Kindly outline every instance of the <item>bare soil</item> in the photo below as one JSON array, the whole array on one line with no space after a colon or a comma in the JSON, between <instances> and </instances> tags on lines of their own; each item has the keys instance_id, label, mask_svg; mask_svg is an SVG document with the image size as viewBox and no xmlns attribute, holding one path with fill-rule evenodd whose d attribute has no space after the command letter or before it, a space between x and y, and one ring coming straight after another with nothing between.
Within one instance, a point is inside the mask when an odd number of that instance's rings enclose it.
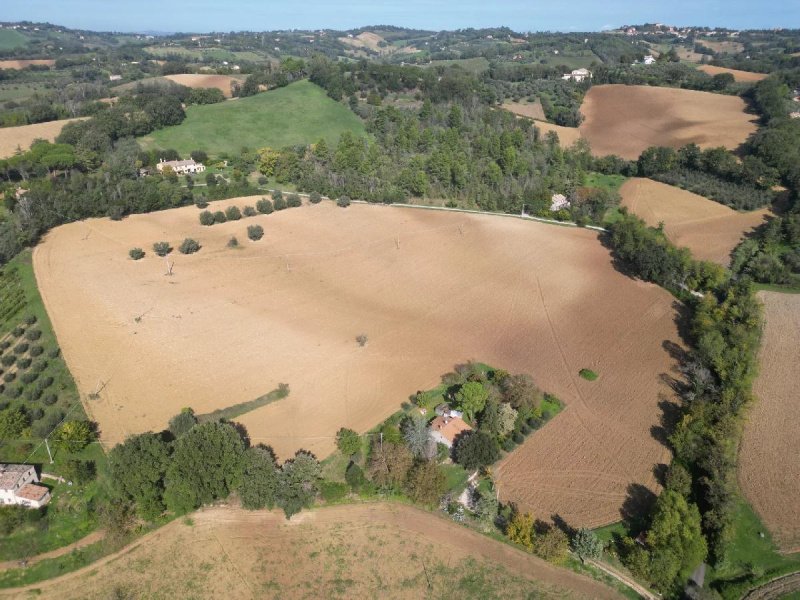
<instances>
[{"instance_id":1,"label":"bare soil","mask_svg":"<svg viewBox=\"0 0 800 600\"><path fill-rule=\"evenodd\" d=\"M666 184L643 178L632 178L624 183L620 191L622 197L621 204L641 218L649 225L655 227L664 222L666 236L676 245L689 248L696 259L713 261L726 267L730 262L730 254L746 233L761 225L771 213L767 208L749 212L739 212L702 196Z\"/></svg>"},{"instance_id":2,"label":"bare soil","mask_svg":"<svg viewBox=\"0 0 800 600\"><path fill-rule=\"evenodd\" d=\"M528 102L526 101L520 102L505 101L501 107L515 114L532 119L540 121L546 121L546 119L541 102L537 100L536 102Z\"/></svg>"},{"instance_id":3,"label":"bare soil","mask_svg":"<svg viewBox=\"0 0 800 600\"><path fill-rule=\"evenodd\" d=\"M697 39L696 41L704 46L705 46L717 53L723 53L738 54L744 50L744 46L741 42L729 41L717 41L706 39Z\"/></svg>"},{"instance_id":4,"label":"bare soil","mask_svg":"<svg viewBox=\"0 0 800 600\"><path fill-rule=\"evenodd\" d=\"M727 68L709 65L700 65L698 69L712 76L723 73L729 73L733 76L735 81L740 82L756 82L764 79L769 75L761 73L750 72Z\"/></svg>"},{"instance_id":5,"label":"bare soil","mask_svg":"<svg viewBox=\"0 0 800 600\"><path fill-rule=\"evenodd\" d=\"M52 142L58 136L65 125L70 122L85 119L83 118L67 119L22 126L0 128L0 158L7 158L12 156L16 153L18 149L25 151L29 149L33 141L37 139L45 139Z\"/></svg>"},{"instance_id":6,"label":"bare soil","mask_svg":"<svg viewBox=\"0 0 800 600\"><path fill-rule=\"evenodd\" d=\"M789 552L800 551L800 424L797 417L800 405L795 374L800 357L800 295L761 291L759 295L765 310L765 324L759 360L760 368L754 387L756 400L749 413L740 450L740 465L739 478L744 494L761 517L780 549Z\"/></svg>"},{"instance_id":7,"label":"bare soil","mask_svg":"<svg viewBox=\"0 0 800 600\"><path fill-rule=\"evenodd\" d=\"M337 506L304 512L287 522L281 513L216 507L192 514L192 526L178 519L109 557L76 572L25 588L0 592L0 597L30 598L93 599L117 597L218 598L363 598L379 596L389 598L619 598L614 590L598 582L550 564L513 547L488 538L439 516L407 506L383 504Z\"/></svg>"},{"instance_id":8,"label":"bare soil","mask_svg":"<svg viewBox=\"0 0 800 600\"><path fill-rule=\"evenodd\" d=\"M391 52L393 48L391 45L386 47L380 47L380 43L386 41L383 37L377 34L370 32L363 32L351 38L347 37L342 37L338 38L340 42L355 48L368 48L379 53L386 53Z\"/></svg>"},{"instance_id":9,"label":"bare soil","mask_svg":"<svg viewBox=\"0 0 800 600\"><path fill-rule=\"evenodd\" d=\"M121 442L128 434L166 427L168 419L189 405L200 414L254 399L286 381L291 387L290 397L239 417L254 442L269 443L282 458L303 447L323 458L333 450L335 432L342 426L364 432L394 412L414 391L432 388L456 363L478 360L516 372L531 373L540 386L566 401L568 408L509 458L500 470L500 494L543 517L557 512L576 525L597 525L617 521L630 485L657 491L654 465L669 462L669 452L657 434L662 413L659 403L674 397L663 375L672 373L675 363L669 351L678 341L674 300L664 290L617 273L595 232L494 216L356 204L344 210L326 202L208 227L200 226L195 206L129 217L120 222L92 219L55 228L34 251L35 273L65 358L106 444ZM173 252L174 275L165 277L166 261L151 252L152 243L166 239L176 248L185 237L196 238L204 248L189 257ZM259 243L247 241L246 226L261 223L266 234ZM256 203L254 197L213 203L209 210ZM601 374L597 381L586 382L577 375L583 367ZM129 248L143 247L148 255L138 262L128 259ZM240 249L226 248L232 234L240 240ZM361 348L354 338L364 332L370 343Z\"/></svg>"},{"instance_id":10,"label":"bare soil","mask_svg":"<svg viewBox=\"0 0 800 600\"><path fill-rule=\"evenodd\" d=\"M234 82L241 83L243 79L225 75L207 74L175 74L165 76L165 78L179 84L192 88L216 88L223 92L224 96L229 99L232 95L231 87Z\"/></svg>"},{"instance_id":11,"label":"bare soil","mask_svg":"<svg viewBox=\"0 0 800 600\"><path fill-rule=\"evenodd\" d=\"M21 59L19 60L0 60L0 69L17 69L15 70L23 69L31 65L46 65L52 67L55 63L55 59Z\"/></svg>"},{"instance_id":12,"label":"bare soil","mask_svg":"<svg viewBox=\"0 0 800 600\"><path fill-rule=\"evenodd\" d=\"M683 89L647 86L613 85L595 85L588 91L580 110L585 118L579 129L582 136L588 140L595 155L615 154L627 159L636 159L648 146L662 146L677 147L693 142L704 148L723 146L735 150L757 129L756 116L745 113L745 102L739 97Z\"/></svg>"}]
</instances>

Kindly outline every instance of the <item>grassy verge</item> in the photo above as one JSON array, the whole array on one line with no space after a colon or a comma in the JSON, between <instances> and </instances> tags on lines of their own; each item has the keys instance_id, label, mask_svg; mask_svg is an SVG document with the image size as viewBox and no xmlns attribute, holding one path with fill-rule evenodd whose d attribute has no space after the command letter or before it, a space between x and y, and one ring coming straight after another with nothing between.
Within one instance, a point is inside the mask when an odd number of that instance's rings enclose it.
<instances>
[{"instance_id":1,"label":"grassy verge","mask_svg":"<svg viewBox=\"0 0 800 600\"><path fill-rule=\"evenodd\" d=\"M800 287L786 286L777 284L755 283L753 287L758 291L767 291L783 293L796 294L800 294Z\"/></svg>"},{"instance_id":2,"label":"grassy verge","mask_svg":"<svg viewBox=\"0 0 800 600\"><path fill-rule=\"evenodd\" d=\"M289 385L280 383L278 388L267 393L253 400L237 404L205 414L197 415L198 421L202 423L205 422L223 420L231 420L257 409L287 397L289 394Z\"/></svg>"}]
</instances>

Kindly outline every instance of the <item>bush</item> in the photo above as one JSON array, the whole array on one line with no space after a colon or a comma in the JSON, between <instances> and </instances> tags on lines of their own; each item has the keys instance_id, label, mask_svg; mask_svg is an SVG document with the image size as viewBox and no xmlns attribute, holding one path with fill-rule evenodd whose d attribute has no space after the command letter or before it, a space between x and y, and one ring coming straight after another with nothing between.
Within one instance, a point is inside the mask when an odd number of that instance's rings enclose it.
<instances>
[{"instance_id":1,"label":"bush","mask_svg":"<svg viewBox=\"0 0 800 600\"><path fill-rule=\"evenodd\" d=\"M43 403L46 405L50 406L56 403L58 399L57 395L52 393L50 393L43 398Z\"/></svg>"},{"instance_id":2,"label":"bush","mask_svg":"<svg viewBox=\"0 0 800 600\"><path fill-rule=\"evenodd\" d=\"M273 212L273 206L271 201L266 198L263 198L256 202L256 208L260 213L265 214L269 214Z\"/></svg>"},{"instance_id":3,"label":"bush","mask_svg":"<svg viewBox=\"0 0 800 600\"><path fill-rule=\"evenodd\" d=\"M26 339L30 341L36 341L40 338L42 334L40 330L36 329L29 329L25 334Z\"/></svg>"},{"instance_id":4,"label":"bush","mask_svg":"<svg viewBox=\"0 0 800 600\"><path fill-rule=\"evenodd\" d=\"M224 212L222 211L217 211L213 213L214 221L214 223L217 224L226 223L227 219Z\"/></svg>"},{"instance_id":5,"label":"bush","mask_svg":"<svg viewBox=\"0 0 800 600\"><path fill-rule=\"evenodd\" d=\"M195 205L200 209L206 209L209 205L208 201L201 197L196 200Z\"/></svg>"},{"instance_id":6,"label":"bush","mask_svg":"<svg viewBox=\"0 0 800 600\"><path fill-rule=\"evenodd\" d=\"M323 481L320 486L320 494L326 502L334 502L345 498L349 492L349 486L345 483L327 481Z\"/></svg>"},{"instance_id":7,"label":"bush","mask_svg":"<svg viewBox=\"0 0 800 600\"><path fill-rule=\"evenodd\" d=\"M206 226L212 226L215 222L215 218L213 213L207 210L205 210L199 214L199 220L200 224Z\"/></svg>"},{"instance_id":8,"label":"bush","mask_svg":"<svg viewBox=\"0 0 800 600\"><path fill-rule=\"evenodd\" d=\"M25 357L23 357L17 360L17 366L21 369L26 369L30 366L32 362L31 358Z\"/></svg>"},{"instance_id":9,"label":"bush","mask_svg":"<svg viewBox=\"0 0 800 600\"><path fill-rule=\"evenodd\" d=\"M30 421L32 422L40 420L45 414L43 409L37 407L28 411L28 416Z\"/></svg>"},{"instance_id":10,"label":"bush","mask_svg":"<svg viewBox=\"0 0 800 600\"><path fill-rule=\"evenodd\" d=\"M64 417L64 413L57 409L47 411L43 419L39 420L32 426L31 431L34 437L39 438L48 437L60 423Z\"/></svg>"},{"instance_id":11,"label":"bush","mask_svg":"<svg viewBox=\"0 0 800 600\"><path fill-rule=\"evenodd\" d=\"M13 399L17 398L21 396L23 391L22 387L18 386L8 388L5 392L8 397Z\"/></svg>"},{"instance_id":12,"label":"bush","mask_svg":"<svg viewBox=\"0 0 800 600\"><path fill-rule=\"evenodd\" d=\"M283 195L281 190L275 190L271 193L273 201L279 200L283 200Z\"/></svg>"},{"instance_id":13,"label":"bush","mask_svg":"<svg viewBox=\"0 0 800 600\"><path fill-rule=\"evenodd\" d=\"M299 195L295 193L288 195L287 202L287 207L299 207L303 204Z\"/></svg>"},{"instance_id":14,"label":"bush","mask_svg":"<svg viewBox=\"0 0 800 600\"><path fill-rule=\"evenodd\" d=\"M3 351L7 349L11 346L11 342L9 340L5 340L2 342L0 342L0 351Z\"/></svg>"},{"instance_id":15,"label":"bush","mask_svg":"<svg viewBox=\"0 0 800 600\"><path fill-rule=\"evenodd\" d=\"M196 252L200 250L201 248L200 244L195 240L191 238L187 238L180 244L179 251L183 254L191 254Z\"/></svg>"},{"instance_id":16,"label":"bush","mask_svg":"<svg viewBox=\"0 0 800 600\"><path fill-rule=\"evenodd\" d=\"M342 196L337 199L337 206L344 208L349 206L351 203L350 197L346 196Z\"/></svg>"},{"instance_id":17,"label":"bush","mask_svg":"<svg viewBox=\"0 0 800 600\"><path fill-rule=\"evenodd\" d=\"M241 219L242 215L240 209L236 206L230 206L225 209L225 216L228 221L236 221Z\"/></svg>"},{"instance_id":18,"label":"bush","mask_svg":"<svg viewBox=\"0 0 800 600\"><path fill-rule=\"evenodd\" d=\"M258 181L257 179L259 185L262 186L266 185L268 182L269 181L267 177L263 175L262 175L258 177Z\"/></svg>"},{"instance_id":19,"label":"bush","mask_svg":"<svg viewBox=\"0 0 800 600\"><path fill-rule=\"evenodd\" d=\"M44 352L44 348L40 345L35 345L30 348L30 356L34 357L38 357L39 356Z\"/></svg>"},{"instance_id":20,"label":"bush","mask_svg":"<svg viewBox=\"0 0 800 600\"><path fill-rule=\"evenodd\" d=\"M145 252L140 248L136 247L129 250L129 257L134 260L139 260L145 256Z\"/></svg>"},{"instance_id":21,"label":"bush","mask_svg":"<svg viewBox=\"0 0 800 600\"><path fill-rule=\"evenodd\" d=\"M597 373L589 369L584 368L579 371L579 375L584 379L588 381L592 381L596 380L599 376Z\"/></svg>"},{"instance_id":22,"label":"bush","mask_svg":"<svg viewBox=\"0 0 800 600\"><path fill-rule=\"evenodd\" d=\"M239 245L238 239L234 236L232 236L228 241L226 245L229 248L237 248Z\"/></svg>"},{"instance_id":23,"label":"bush","mask_svg":"<svg viewBox=\"0 0 800 600\"><path fill-rule=\"evenodd\" d=\"M243 216L246 217L251 217L256 216L257 212L253 206L249 205L248 205L244 207L243 212Z\"/></svg>"},{"instance_id":24,"label":"bush","mask_svg":"<svg viewBox=\"0 0 800 600\"><path fill-rule=\"evenodd\" d=\"M517 444L522 444L524 441L524 436L519 432L514 432L513 436L512 437L513 441Z\"/></svg>"},{"instance_id":25,"label":"bush","mask_svg":"<svg viewBox=\"0 0 800 600\"><path fill-rule=\"evenodd\" d=\"M30 347L28 343L24 342L21 342L14 347L13 352L16 354L23 354L28 351L29 347Z\"/></svg>"},{"instance_id":26,"label":"bush","mask_svg":"<svg viewBox=\"0 0 800 600\"><path fill-rule=\"evenodd\" d=\"M263 237L264 233L263 227L259 225L252 225L247 227L247 234L249 238L253 241L258 241Z\"/></svg>"},{"instance_id":27,"label":"bush","mask_svg":"<svg viewBox=\"0 0 800 600\"><path fill-rule=\"evenodd\" d=\"M9 355L5 355L0 358L0 362L3 366L8 367L13 365L16 361L16 357L11 354L7 354Z\"/></svg>"},{"instance_id":28,"label":"bush","mask_svg":"<svg viewBox=\"0 0 800 600\"><path fill-rule=\"evenodd\" d=\"M30 384L38 378L39 374L34 372L28 372L21 375L20 380L25 384Z\"/></svg>"},{"instance_id":29,"label":"bush","mask_svg":"<svg viewBox=\"0 0 800 600\"><path fill-rule=\"evenodd\" d=\"M504 440L502 444L502 449L507 452L512 452L517 445L511 438L507 438L509 439Z\"/></svg>"},{"instance_id":30,"label":"bush","mask_svg":"<svg viewBox=\"0 0 800 600\"><path fill-rule=\"evenodd\" d=\"M41 379L37 385L37 388L44 390L45 389L52 385L53 381L54 383L54 378L50 376L48 376L42 379Z\"/></svg>"},{"instance_id":31,"label":"bush","mask_svg":"<svg viewBox=\"0 0 800 600\"><path fill-rule=\"evenodd\" d=\"M365 334L361 334L356 337L356 340L360 347L364 347L367 344L368 340L368 336Z\"/></svg>"},{"instance_id":32,"label":"bush","mask_svg":"<svg viewBox=\"0 0 800 600\"><path fill-rule=\"evenodd\" d=\"M48 357L52 359L57 358L60 354L60 348L56 347L55 347L48 352Z\"/></svg>"},{"instance_id":33,"label":"bush","mask_svg":"<svg viewBox=\"0 0 800 600\"><path fill-rule=\"evenodd\" d=\"M160 241L153 244L153 251L160 257L164 257L168 255L173 249L168 242L164 241Z\"/></svg>"},{"instance_id":34,"label":"bush","mask_svg":"<svg viewBox=\"0 0 800 600\"><path fill-rule=\"evenodd\" d=\"M314 191L309 194L309 199L312 204L317 204L321 202L322 198L319 192Z\"/></svg>"},{"instance_id":35,"label":"bush","mask_svg":"<svg viewBox=\"0 0 800 600\"><path fill-rule=\"evenodd\" d=\"M23 335L24 331L25 330L21 327L15 327L12 331L12 335L17 338Z\"/></svg>"},{"instance_id":36,"label":"bush","mask_svg":"<svg viewBox=\"0 0 800 600\"><path fill-rule=\"evenodd\" d=\"M3 380L7 383L13 382L16 377L16 373L12 372L8 372L3 375Z\"/></svg>"},{"instance_id":37,"label":"bush","mask_svg":"<svg viewBox=\"0 0 800 600\"><path fill-rule=\"evenodd\" d=\"M37 361L33 364L32 369L37 372L42 372L47 366L47 361L43 359Z\"/></svg>"},{"instance_id":38,"label":"bush","mask_svg":"<svg viewBox=\"0 0 800 600\"><path fill-rule=\"evenodd\" d=\"M36 323L37 322L37 318L36 316L31 314L32 315L29 315L25 316L24 321L27 325L32 325Z\"/></svg>"},{"instance_id":39,"label":"bush","mask_svg":"<svg viewBox=\"0 0 800 600\"><path fill-rule=\"evenodd\" d=\"M281 196L276 197L273 193L273 206L275 211L279 211L284 209L287 207L285 199Z\"/></svg>"}]
</instances>

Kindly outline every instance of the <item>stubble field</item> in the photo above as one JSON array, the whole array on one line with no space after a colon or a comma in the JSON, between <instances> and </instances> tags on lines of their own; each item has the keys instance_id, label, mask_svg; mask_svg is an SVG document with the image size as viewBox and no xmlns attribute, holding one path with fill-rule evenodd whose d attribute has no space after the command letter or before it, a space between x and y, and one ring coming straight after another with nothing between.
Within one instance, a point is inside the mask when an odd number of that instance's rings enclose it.
<instances>
[{"instance_id":1,"label":"stubble field","mask_svg":"<svg viewBox=\"0 0 800 600\"><path fill-rule=\"evenodd\" d=\"M619 598L613 589L588 578L554 566L528 554L419 509L388 504L330 507L304 512L287 522L280 512L251 512L225 507L208 508L192 515L192 526L176 520L108 558L79 571L21 590L0 591L0 597L77 599L124 598L362 598L374 596L377 589L385 598Z\"/></svg>"},{"instance_id":2,"label":"stubble field","mask_svg":"<svg viewBox=\"0 0 800 600\"><path fill-rule=\"evenodd\" d=\"M284 382L291 386L290 397L240 416L254 443L269 443L282 458L303 447L323 457L334 449L334 433L343 425L363 432L393 413L414 391L432 388L458 362L479 360L510 371L531 373L541 387L565 400L567 408L498 469L501 496L544 518L557 512L574 525L599 525L618 520L631 485L657 491L654 466L669 462L669 450L657 439L663 403L674 398L663 376L672 374L675 362L666 348L679 342L672 296L656 286L632 280L617 272L594 232L505 218L392 207L354 205L345 210L325 203L208 227L200 226L195 206L129 217L120 223L101 218L62 226L49 233L33 254L38 283L68 364L84 396L100 390L99 398L84 400L88 411L100 424L102 439L111 445L136 432L165 427L169 418L188 405L200 414L254 399ZM153 242L166 239L175 247L188 235L204 246L195 256L173 255L174 275L165 277L165 262L149 251ZM245 226L257 223L266 228L263 241L247 242ZM213 203L212 210L255 203L256 197ZM127 250L138 245L149 253L141 262L128 259ZM591 383L577 376L581 368L592 368L601 378ZM232 234L240 238L240 250L225 247ZM363 349L354 340L360 333L369 336Z\"/></svg>"},{"instance_id":3,"label":"stubble field","mask_svg":"<svg viewBox=\"0 0 800 600\"><path fill-rule=\"evenodd\" d=\"M759 360L760 366L754 389L756 400L748 415L740 452L740 483L746 496L771 532L773 538L781 550L795 552L800 551L800 428L797 416L799 407L796 380L793 376L800 357L800 295L761 291L758 295L765 307L765 325Z\"/></svg>"},{"instance_id":4,"label":"stubble field","mask_svg":"<svg viewBox=\"0 0 800 600\"><path fill-rule=\"evenodd\" d=\"M735 81L740 82L757 82L764 79L769 75L761 73L750 72L727 68L709 65L700 65L698 69L712 76L719 74L726 73L733 75Z\"/></svg>"},{"instance_id":5,"label":"stubble field","mask_svg":"<svg viewBox=\"0 0 800 600\"><path fill-rule=\"evenodd\" d=\"M673 186L643 178L631 178L624 183L620 190L622 198L621 205L644 220L648 225L656 227L663 222L666 235L675 245L689 248L696 259L713 261L726 267L730 262L730 254L739 243L745 234L762 224L771 213L768 208L747 212L739 212L712 200Z\"/></svg>"},{"instance_id":6,"label":"stubble field","mask_svg":"<svg viewBox=\"0 0 800 600\"><path fill-rule=\"evenodd\" d=\"M85 119L83 118L77 118L75 119L67 119L22 126L0 128L0 159L13 156L19 148L24 151L28 150L35 139L45 139L52 142L58 136L65 125L70 122Z\"/></svg>"},{"instance_id":7,"label":"stubble field","mask_svg":"<svg viewBox=\"0 0 800 600\"><path fill-rule=\"evenodd\" d=\"M9 69L20 70L32 65L43 65L51 67L55 65L55 59L19 59L17 60L0 60L0 69Z\"/></svg>"},{"instance_id":8,"label":"stubble field","mask_svg":"<svg viewBox=\"0 0 800 600\"><path fill-rule=\"evenodd\" d=\"M232 96L231 87L234 82L242 83L244 79L225 75L191 74L166 75L165 78L178 84L193 88L216 88L223 92L224 96L229 99Z\"/></svg>"}]
</instances>

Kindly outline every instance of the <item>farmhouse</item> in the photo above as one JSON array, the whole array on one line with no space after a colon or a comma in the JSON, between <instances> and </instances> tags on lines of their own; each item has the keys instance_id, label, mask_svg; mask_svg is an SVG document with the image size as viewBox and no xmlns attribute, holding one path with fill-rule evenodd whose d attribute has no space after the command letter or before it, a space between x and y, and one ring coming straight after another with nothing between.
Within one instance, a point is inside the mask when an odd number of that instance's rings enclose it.
<instances>
[{"instance_id":1,"label":"farmhouse","mask_svg":"<svg viewBox=\"0 0 800 600\"><path fill-rule=\"evenodd\" d=\"M473 429L461 418L449 416L438 416L430 423L430 434L432 439L437 443L441 443L451 449L456 439L460 434Z\"/></svg>"},{"instance_id":2,"label":"farmhouse","mask_svg":"<svg viewBox=\"0 0 800 600\"><path fill-rule=\"evenodd\" d=\"M198 163L193 160L194 159L165 161L162 158L157 165L158 172L162 172L165 167L170 167L174 173L178 174L178 175L190 173L200 173L205 171L205 167L202 163Z\"/></svg>"},{"instance_id":3,"label":"farmhouse","mask_svg":"<svg viewBox=\"0 0 800 600\"><path fill-rule=\"evenodd\" d=\"M577 82L581 82L587 79L591 79L592 75L588 69L584 68L580 68L572 71L571 73L562 75L562 80L572 80Z\"/></svg>"},{"instance_id":4,"label":"farmhouse","mask_svg":"<svg viewBox=\"0 0 800 600\"><path fill-rule=\"evenodd\" d=\"M449 418L463 418L463 412L453 409L446 403L442 403L435 407L435 414L442 417Z\"/></svg>"},{"instance_id":5,"label":"farmhouse","mask_svg":"<svg viewBox=\"0 0 800 600\"><path fill-rule=\"evenodd\" d=\"M34 467L26 464L12 464L0 463L0 505L18 505L36 508L46 505L50 499L50 493L47 487L37 485L39 478Z\"/></svg>"},{"instance_id":6,"label":"farmhouse","mask_svg":"<svg viewBox=\"0 0 800 600\"><path fill-rule=\"evenodd\" d=\"M646 55L644 58L644 64L647 65L655 64L656 60L652 55Z\"/></svg>"}]
</instances>

